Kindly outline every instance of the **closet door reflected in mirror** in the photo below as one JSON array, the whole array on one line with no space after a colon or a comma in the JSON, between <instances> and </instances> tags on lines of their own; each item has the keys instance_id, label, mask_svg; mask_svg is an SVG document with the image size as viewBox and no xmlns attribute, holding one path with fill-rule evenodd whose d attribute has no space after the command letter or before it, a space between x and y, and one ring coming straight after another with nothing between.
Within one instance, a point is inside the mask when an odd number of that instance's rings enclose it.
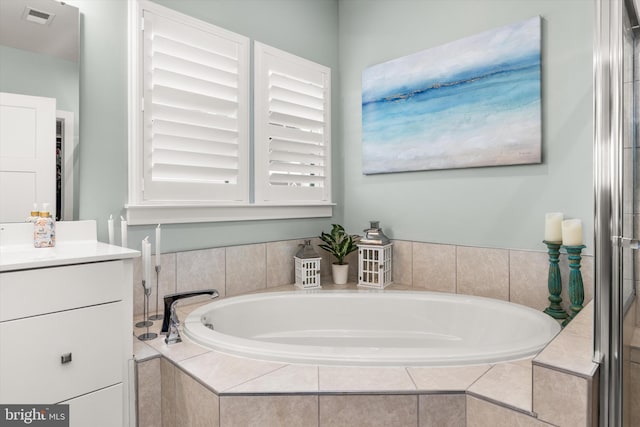
<instances>
[{"instance_id":1,"label":"closet door reflected in mirror","mask_svg":"<svg viewBox=\"0 0 640 427\"><path fill-rule=\"evenodd\" d=\"M25 221L32 208L33 202L39 200L55 200L56 194L55 169L56 147L52 137L55 133L56 125L56 99L13 94L0 92L0 192L2 199L0 206L0 223Z\"/></svg>"}]
</instances>

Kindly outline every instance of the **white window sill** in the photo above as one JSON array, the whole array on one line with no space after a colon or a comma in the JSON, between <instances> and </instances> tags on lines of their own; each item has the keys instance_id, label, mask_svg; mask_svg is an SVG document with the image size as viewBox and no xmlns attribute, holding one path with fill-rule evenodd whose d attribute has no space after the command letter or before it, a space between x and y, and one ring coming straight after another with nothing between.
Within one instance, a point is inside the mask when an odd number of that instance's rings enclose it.
<instances>
[{"instance_id":1,"label":"white window sill","mask_svg":"<svg viewBox=\"0 0 640 427\"><path fill-rule=\"evenodd\" d=\"M125 205L128 225L164 224L208 222L242 221L326 217L331 217L334 204L328 202L327 204L265 205L196 205L130 204Z\"/></svg>"}]
</instances>

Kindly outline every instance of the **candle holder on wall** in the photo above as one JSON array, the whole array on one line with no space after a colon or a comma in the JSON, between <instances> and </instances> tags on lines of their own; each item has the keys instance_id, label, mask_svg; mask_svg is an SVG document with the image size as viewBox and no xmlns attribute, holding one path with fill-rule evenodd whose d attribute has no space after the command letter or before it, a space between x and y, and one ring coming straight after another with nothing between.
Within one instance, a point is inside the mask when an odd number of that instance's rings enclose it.
<instances>
[{"instance_id":1,"label":"candle holder on wall","mask_svg":"<svg viewBox=\"0 0 640 427\"><path fill-rule=\"evenodd\" d=\"M545 308L544 312L555 319L564 320L569 316L565 310L561 307L562 297L561 298L562 287L561 276L559 266L560 247L562 246L562 242L554 242L544 240L543 242L547 245L549 257L548 288L549 294L548 300L550 301L549 307Z\"/></svg>"},{"instance_id":2,"label":"candle holder on wall","mask_svg":"<svg viewBox=\"0 0 640 427\"><path fill-rule=\"evenodd\" d=\"M568 318L564 320L562 326L566 326L583 308L584 294L584 288L583 281L580 269L581 267L581 252L587 246L581 245L576 245L574 246L563 246L566 250L568 254L570 273L568 291L569 289L570 307L571 313L569 313Z\"/></svg>"}]
</instances>

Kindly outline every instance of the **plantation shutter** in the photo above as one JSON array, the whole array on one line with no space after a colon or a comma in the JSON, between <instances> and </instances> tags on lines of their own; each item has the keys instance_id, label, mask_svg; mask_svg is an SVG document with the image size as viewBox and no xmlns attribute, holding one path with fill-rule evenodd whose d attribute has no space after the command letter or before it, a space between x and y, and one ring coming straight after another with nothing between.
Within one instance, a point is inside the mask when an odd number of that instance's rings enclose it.
<instances>
[{"instance_id":1,"label":"plantation shutter","mask_svg":"<svg viewBox=\"0 0 640 427\"><path fill-rule=\"evenodd\" d=\"M246 203L248 199L248 38L185 16L181 21L181 15L173 13L169 18L156 11L143 10L143 43L144 47L143 70L143 141L143 196L145 201L176 201Z\"/></svg>"},{"instance_id":2,"label":"plantation shutter","mask_svg":"<svg viewBox=\"0 0 640 427\"><path fill-rule=\"evenodd\" d=\"M254 48L255 52L254 95L255 203L277 203L291 201L306 203L328 203L330 199L330 157L330 68L256 42Z\"/></svg>"}]
</instances>

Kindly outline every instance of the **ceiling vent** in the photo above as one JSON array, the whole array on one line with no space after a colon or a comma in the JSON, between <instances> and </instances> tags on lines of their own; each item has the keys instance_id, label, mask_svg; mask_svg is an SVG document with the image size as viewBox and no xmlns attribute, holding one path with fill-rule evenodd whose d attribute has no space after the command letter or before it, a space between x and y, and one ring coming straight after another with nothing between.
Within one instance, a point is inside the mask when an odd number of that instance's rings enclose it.
<instances>
[{"instance_id":1,"label":"ceiling vent","mask_svg":"<svg viewBox=\"0 0 640 427\"><path fill-rule=\"evenodd\" d=\"M49 25L55 16L55 14L46 12L39 10L33 8L29 6L26 6L24 11L22 15L22 18L27 21L32 22L43 25Z\"/></svg>"}]
</instances>

